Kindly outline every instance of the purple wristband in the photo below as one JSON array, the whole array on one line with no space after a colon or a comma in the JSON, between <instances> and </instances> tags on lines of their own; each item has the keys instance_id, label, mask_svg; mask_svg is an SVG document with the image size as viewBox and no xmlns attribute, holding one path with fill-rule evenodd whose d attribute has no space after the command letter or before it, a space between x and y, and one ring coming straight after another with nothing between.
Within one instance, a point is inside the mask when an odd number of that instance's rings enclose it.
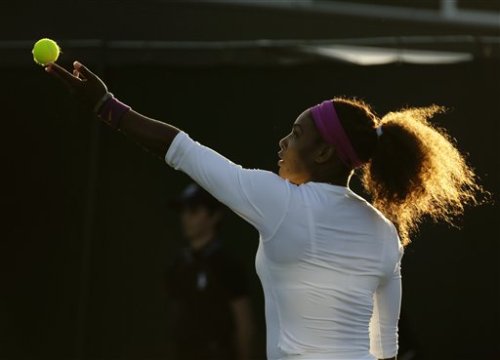
<instances>
[{"instance_id":1,"label":"purple wristband","mask_svg":"<svg viewBox=\"0 0 500 360\"><path fill-rule=\"evenodd\" d=\"M119 127L120 121L127 112L130 111L131 107L121 102L113 97L109 97L100 108L98 112L98 116L106 123L114 129L118 129Z\"/></svg>"}]
</instances>

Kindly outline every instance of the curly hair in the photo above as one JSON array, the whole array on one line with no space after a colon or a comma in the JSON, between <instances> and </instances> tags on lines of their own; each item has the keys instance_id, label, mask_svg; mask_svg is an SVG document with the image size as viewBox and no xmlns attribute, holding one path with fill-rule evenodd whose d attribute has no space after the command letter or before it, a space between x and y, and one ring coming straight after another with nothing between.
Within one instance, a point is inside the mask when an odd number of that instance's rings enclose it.
<instances>
[{"instance_id":1,"label":"curly hair","mask_svg":"<svg viewBox=\"0 0 500 360\"><path fill-rule=\"evenodd\" d=\"M406 246L410 243L410 236L426 216L435 221L443 221L453 225L456 217L463 214L465 205L476 205L481 203L481 195L490 195L478 184L476 175L456 146L456 141L443 129L428 122L433 115L446 112L446 108L436 105L425 107L405 107L398 111L390 112L381 118L377 116L368 104L359 98L337 97L332 100L344 128L359 158L365 162L361 169L361 178L364 189L371 195L373 205L396 225L402 244ZM378 125L382 127L382 135L378 138L375 129Z\"/></svg>"}]
</instances>

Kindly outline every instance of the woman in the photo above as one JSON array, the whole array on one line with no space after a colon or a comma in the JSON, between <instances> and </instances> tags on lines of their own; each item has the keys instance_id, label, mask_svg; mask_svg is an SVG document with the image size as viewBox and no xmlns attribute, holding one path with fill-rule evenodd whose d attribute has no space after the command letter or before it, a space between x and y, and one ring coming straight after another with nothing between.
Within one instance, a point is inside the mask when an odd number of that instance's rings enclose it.
<instances>
[{"instance_id":1,"label":"woman","mask_svg":"<svg viewBox=\"0 0 500 360\"><path fill-rule=\"evenodd\" d=\"M260 241L256 259L256 268L264 289L267 332L267 351L269 359L315 359L348 360L395 359L397 354L397 328L401 298L401 279L400 266L404 246L410 242L409 234L425 215L450 222L453 216L462 213L465 203L476 203L475 194L482 189L476 183L474 174L442 129L435 129L425 120L443 109L437 106L408 109L388 114L380 120L362 100L341 98L326 101L302 112L292 126L292 131L279 142L279 175L266 171L242 168L210 149L190 139L188 135L173 126L145 117L115 99L100 79L80 63L75 61L73 75L55 64L48 65L46 70L63 81L82 102L96 111L100 118L114 128L126 134L165 160L169 165L186 173L218 199L259 230ZM363 185L372 198L372 205L348 189L349 180L355 168L361 168Z\"/></svg>"}]
</instances>

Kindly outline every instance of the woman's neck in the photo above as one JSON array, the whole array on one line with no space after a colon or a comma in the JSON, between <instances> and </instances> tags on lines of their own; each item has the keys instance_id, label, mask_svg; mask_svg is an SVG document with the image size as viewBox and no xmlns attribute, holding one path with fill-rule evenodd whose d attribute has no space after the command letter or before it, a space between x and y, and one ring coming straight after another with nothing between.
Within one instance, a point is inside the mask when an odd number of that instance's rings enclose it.
<instances>
[{"instance_id":1,"label":"woman's neck","mask_svg":"<svg viewBox=\"0 0 500 360\"><path fill-rule=\"evenodd\" d=\"M350 179L354 171L349 171L347 175L344 170L337 170L334 168L332 169L326 169L323 171L317 171L312 177L311 175L310 181L317 182L322 182L330 184L339 186L348 187Z\"/></svg>"}]
</instances>

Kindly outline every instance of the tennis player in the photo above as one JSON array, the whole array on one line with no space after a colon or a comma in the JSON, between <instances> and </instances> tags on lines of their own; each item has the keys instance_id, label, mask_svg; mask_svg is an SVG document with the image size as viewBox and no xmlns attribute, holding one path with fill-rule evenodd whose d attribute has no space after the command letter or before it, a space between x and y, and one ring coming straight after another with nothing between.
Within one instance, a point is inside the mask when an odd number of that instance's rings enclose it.
<instances>
[{"instance_id":1,"label":"tennis player","mask_svg":"<svg viewBox=\"0 0 500 360\"><path fill-rule=\"evenodd\" d=\"M256 228L261 236L256 257L256 268L264 289L267 332L267 354L269 360L315 359L320 360L357 360L396 359L398 347L398 322L402 292L400 267L404 246L410 242L410 234L425 215L450 222L454 216L462 213L465 204L476 204L476 193L481 190L471 170L444 130L435 128L427 121L434 114L443 111L443 107L409 108L389 113L380 119L361 99L340 97L324 101L303 111L293 123L291 132L279 142L279 175L268 171L242 168L214 151L191 139L186 133L171 125L141 115L116 99L99 78L79 62L75 62L72 74L56 64L47 65L46 71L62 80L82 103L95 110L99 117L113 128L124 133L166 161L171 166L186 173L215 197ZM356 168L360 168L363 185L372 198L371 204L349 189L349 181Z\"/></svg>"}]
</instances>

